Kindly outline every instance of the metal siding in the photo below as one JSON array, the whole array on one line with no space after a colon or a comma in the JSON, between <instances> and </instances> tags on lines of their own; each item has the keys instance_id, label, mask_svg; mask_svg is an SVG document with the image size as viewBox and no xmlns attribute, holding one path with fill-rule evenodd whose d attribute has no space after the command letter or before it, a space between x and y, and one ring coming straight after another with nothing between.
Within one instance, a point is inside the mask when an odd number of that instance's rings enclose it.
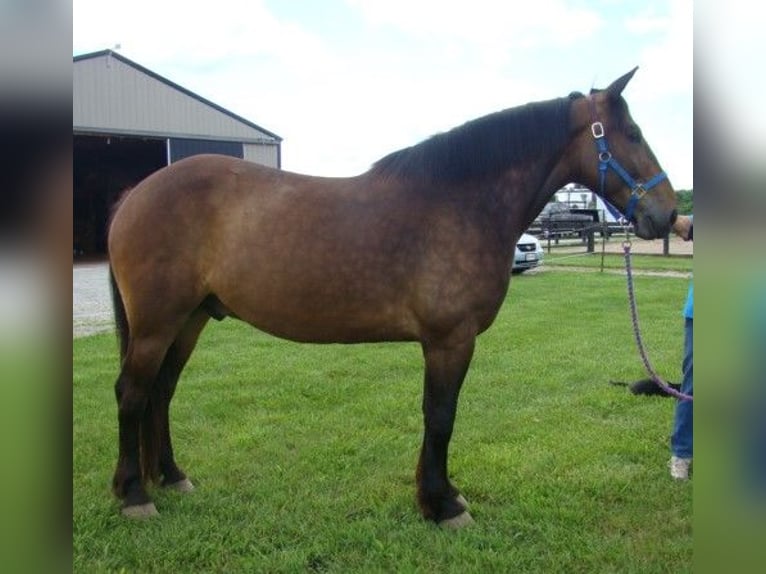
<instances>
[{"instance_id":1,"label":"metal siding","mask_svg":"<svg viewBox=\"0 0 766 574\"><path fill-rule=\"evenodd\" d=\"M244 144L243 148L244 154L244 159L253 162L272 167L279 168L279 145Z\"/></svg>"},{"instance_id":2,"label":"metal siding","mask_svg":"<svg viewBox=\"0 0 766 574\"><path fill-rule=\"evenodd\" d=\"M245 124L173 87L114 57L105 55L98 57L77 61L73 67L73 124L75 131L87 131L214 139L235 139L247 142L275 141L273 137Z\"/></svg>"}]
</instances>

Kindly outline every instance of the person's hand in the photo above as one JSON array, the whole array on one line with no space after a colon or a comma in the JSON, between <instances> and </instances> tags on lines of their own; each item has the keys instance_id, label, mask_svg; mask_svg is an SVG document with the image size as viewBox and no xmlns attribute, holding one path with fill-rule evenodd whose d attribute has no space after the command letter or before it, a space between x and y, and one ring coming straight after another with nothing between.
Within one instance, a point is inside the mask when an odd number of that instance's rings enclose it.
<instances>
[{"instance_id":1,"label":"person's hand","mask_svg":"<svg viewBox=\"0 0 766 574\"><path fill-rule=\"evenodd\" d=\"M679 236L686 241L692 238L693 226L693 220L691 217L684 215L678 215L672 229Z\"/></svg>"}]
</instances>

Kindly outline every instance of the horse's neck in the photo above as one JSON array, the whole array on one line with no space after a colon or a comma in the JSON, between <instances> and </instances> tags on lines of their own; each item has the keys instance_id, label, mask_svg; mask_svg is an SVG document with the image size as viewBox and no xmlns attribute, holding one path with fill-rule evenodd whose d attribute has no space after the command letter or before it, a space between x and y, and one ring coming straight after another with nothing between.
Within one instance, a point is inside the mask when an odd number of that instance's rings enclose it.
<instances>
[{"instance_id":1,"label":"horse's neck","mask_svg":"<svg viewBox=\"0 0 766 574\"><path fill-rule=\"evenodd\" d=\"M555 192L571 181L571 176L569 177L565 174L560 173L555 169L548 173L537 187L529 190L525 219L526 227L528 227L540 213L545 206L551 199Z\"/></svg>"},{"instance_id":2,"label":"horse's neck","mask_svg":"<svg viewBox=\"0 0 766 574\"><path fill-rule=\"evenodd\" d=\"M514 243L523 232L527 230L557 190L570 181L566 174L561 170L555 168L551 170L542 167L509 179L510 183L498 186L498 192L503 194L502 203L506 207L502 220L498 220L497 224L503 226L511 235L509 242Z\"/></svg>"}]
</instances>

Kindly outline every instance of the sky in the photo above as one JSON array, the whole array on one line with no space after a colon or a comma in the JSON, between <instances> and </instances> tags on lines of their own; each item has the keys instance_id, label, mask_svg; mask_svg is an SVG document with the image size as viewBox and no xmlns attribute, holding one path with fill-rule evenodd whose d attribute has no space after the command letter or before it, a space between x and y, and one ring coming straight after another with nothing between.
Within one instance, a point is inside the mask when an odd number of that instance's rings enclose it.
<instances>
[{"instance_id":1,"label":"sky","mask_svg":"<svg viewBox=\"0 0 766 574\"><path fill-rule=\"evenodd\" d=\"M535 0L523 2L506 0L220 0L198 3L187 0L73 0L73 55L114 48L124 56L282 137L282 168L311 175L346 176L361 173L382 156L478 117L514 106L604 87L637 65L639 69L624 92L632 114L676 189L693 189L693 20L691 0Z\"/></svg>"}]
</instances>

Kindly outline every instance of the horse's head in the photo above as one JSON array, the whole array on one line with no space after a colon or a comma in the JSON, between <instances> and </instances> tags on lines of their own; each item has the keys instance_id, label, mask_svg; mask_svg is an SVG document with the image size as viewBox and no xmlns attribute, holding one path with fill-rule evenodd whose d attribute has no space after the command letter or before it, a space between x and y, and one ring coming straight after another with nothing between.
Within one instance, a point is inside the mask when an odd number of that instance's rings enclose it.
<instances>
[{"instance_id":1,"label":"horse's head","mask_svg":"<svg viewBox=\"0 0 766 574\"><path fill-rule=\"evenodd\" d=\"M591 90L590 96L573 101L573 117L576 128L575 142L577 169L583 183L614 205L633 223L636 235L647 240L665 236L676 219L676 199L674 190L638 126L630 115L627 104L621 95L623 90L635 72L636 68L614 82L604 90Z\"/></svg>"}]
</instances>

